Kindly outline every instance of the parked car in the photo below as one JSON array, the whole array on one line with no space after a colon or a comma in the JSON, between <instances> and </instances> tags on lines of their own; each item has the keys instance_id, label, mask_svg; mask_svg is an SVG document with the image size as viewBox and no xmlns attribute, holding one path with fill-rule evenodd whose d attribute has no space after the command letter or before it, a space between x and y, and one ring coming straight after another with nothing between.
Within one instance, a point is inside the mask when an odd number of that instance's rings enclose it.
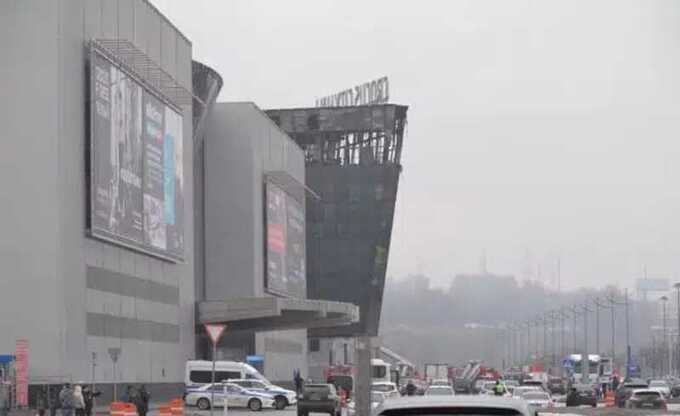
<instances>
[{"instance_id":1,"label":"parked car","mask_svg":"<svg viewBox=\"0 0 680 416\"><path fill-rule=\"evenodd\" d=\"M542 391L527 391L522 397L532 408L537 409L545 409L554 407L554 404L550 394Z\"/></svg>"},{"instance_id":2,"label":"parked car","mask_svg":"<svg viewBox=\"0 0 680 416\"><path fill-rule=\"evenodd\" d=\"M560 394L566 394L567 389L564 380L558 377L551 377L548 381L547 388L551 395Z\"/></svg>"},{"instance_id":3,"label":"parked car","mask_svg":"<svg viewBox=\"0 0 680 416\"><path fill-rule=\"evenodd\" d=\"M298 400L297 411L297 416L306 416L311 412L317 412L326 413L332 416L341 416L341 401L334 384L308 384L304 386L302 394Z\"/></svg>"},{"instance_id":4,"label":"parked car","mask_svg":"<svg viewBox=\"0 0 680 416\"><path fill-rule=\"evenodd\" d=\"M597 407L597 393L593 385L586 384L574 384L571 389L566 398L566 407L573 407L585 405L593 407Z\"/></svg>"},{"instance_id":5,"label":"parked car","mask_svg":"<svg viewBox=\"0 0 680 416\"><path fill-rule=\"evenodd\" d=\"M651 380L649 383L649 389L658 391L662 394L667 398L670 397L671 391L669 384L664 380Z\"/></svg>"},{"instance_id":6,"label":"parked car","mask_svg":"<svg viewBox=\"0 0 680 416\"><path fill-rule=\"evenodd\" d=\"M636 409L649 408L666 410L667 406L665 397L662 393L655 389L637 389L632 391L630 396L626 401L625 407L629 409Z\"/></svg>"},{"instance_id":7,"label":"parked car","mask_svg":"<svg viewBox=\"0 0 680 416\"><path fill-rule=\"evenodd\" d=\"M268 384L261 380L251 379L238 379L234 380L228 380L229 382L240 386L248 390L267 394L272 396L275 401L275 408L278 410L283 410L288 406L297 403L297 396L295 391L285 389L276 385Z\"/></svg>"},{"instance_id":8,"label":"parked car","mask_svg":"<svg viewBox=\"0 0 680 416\"><path fill-rule=\"evenodd\" d=\"M226 388L227 407L245 407L253 411L259 411L265 408L270 408L274 406L274 399L271 395L263 393L248 390L235 384L230 383L226 383L226 386L222 383L215 383L202 386L196 388L188 389L185 395L184 401L187 406L195 406L202 410L206 410L212 407L224 407L225 391L225 386ZM214 403L211 401L214 396Z\"/></svg>"},{"instance_id":9,"label":"parked car","mask_svg":"<svg viewBox=\"0 0 680 416\"><path fill-rule=\"evenodd\" d=\"M536 413L530 409L526 402L502 397L462 395L458 396L416 397L410 396L386 401L375 409L374 416L410 416L433 415L496 415L532 416Z\"/></svg>"},{"instance_id":10,"label":"parked car","mask_svg":"<svg viewBox=\"0 0 680 416\"><path fill-rule=\"evenodd\" d=\"M388 399L389 398L400 397L401 395L395 383L391 382L382 381L372 382L371 391L376 391L384 393Z\"/></svg>"},{"instance_id":11,"label":"parked car","mask_svg":"<svg viewBox=\"0 0 680 416\"><path fill-rule=\"evenodd\" d=\"M434 385L429 387L428 388L425 392L425 396L451 396L455 395L455 393L452 387L447 385L443 386L439 385L435 386Z\"/></svg>"},{"instance_id":12,"label":"parked car","mask_svg":"<svg viewBox=\"0 0 680 416\"><path fill-rule=\"evenodd\" d=\"M253 367L247 363L231 361L215 361L215 382L222 382L233 379L257 379L269 384L271 384L266 378ZM185 384L186 388L194 388L212 383L212 378L213 362L202 360L188 360L185 365Z\"/></svg>"}]
</instances>

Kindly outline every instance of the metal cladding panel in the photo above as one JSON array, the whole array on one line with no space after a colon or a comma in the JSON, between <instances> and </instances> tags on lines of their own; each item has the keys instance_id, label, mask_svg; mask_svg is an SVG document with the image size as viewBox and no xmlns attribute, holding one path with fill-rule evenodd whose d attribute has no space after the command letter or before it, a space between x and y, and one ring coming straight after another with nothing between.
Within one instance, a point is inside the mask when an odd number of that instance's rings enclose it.
<instances>
[{"instance_id":1,"label":"metal cladding panel","mask_svg":"<svg viewBox=\"0 0 680 416\"><path fill-rule=\"evenodd\" d=\"M351 107L268 110L267 114L305 150L306 164L306 185L320 195L320 201L307 198L307 274L308 298L355 303L360 307L360 320L357 324L310 330L310 336L337 336L377 335L378 331L398 182L401 170L400 159L407 107L388 104Z\"/></svg>"}]
</instances>

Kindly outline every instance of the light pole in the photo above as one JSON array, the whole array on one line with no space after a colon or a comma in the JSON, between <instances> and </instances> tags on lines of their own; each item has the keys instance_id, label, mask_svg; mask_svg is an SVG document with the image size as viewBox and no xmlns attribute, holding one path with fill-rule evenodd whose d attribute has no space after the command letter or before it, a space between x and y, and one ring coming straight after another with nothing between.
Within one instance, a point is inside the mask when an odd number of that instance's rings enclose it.
<instances>
[{"instance_id":1,"label":"light pole","mask_svg":"<svg viewBox=\"0 0 680 416\"><path fill-rule=\"evenodd\" d=\"M674 284L674 288L676 289L677 299L676 307L677 313L678 338L678 342L676 344L676 350L678 354L677 356L676 367L680 362L680 282ZM680 370L676 371L676 375L680 374Z\"/></svg>"},{"instance_id":2,"label":"light pole","mask_svg":"<svg viewBox=\"0 0 680 416\"><path fill-rule=\"evenodd\" d=\"M662 346L661 351L668 350L668 362L669 366L668 368L670 373L670 352L668 348L667 328L666 315L666 311L667 303L669 299L667 296L663 296L658 299L662 302L662 314L663 312L662 319ZM664 376L664 364L662 361L661 368L661 375Z\"/></svg>"}]
</instances>

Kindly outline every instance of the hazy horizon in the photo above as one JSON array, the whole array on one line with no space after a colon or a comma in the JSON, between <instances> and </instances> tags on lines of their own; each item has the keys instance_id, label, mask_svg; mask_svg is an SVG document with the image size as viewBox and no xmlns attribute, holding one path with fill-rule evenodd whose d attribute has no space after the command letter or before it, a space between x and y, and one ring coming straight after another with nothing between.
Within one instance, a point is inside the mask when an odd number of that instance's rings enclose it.
<instances>
[{"instance_id":1,"label":"hazy horizon","mask_svg":"<svg viewBox=\"0 0 680 416\"><path fill-rule=\"evenodd\" d=\"M423 272L443 287L455 274L478 272L483 251L489 272L554 281L559 257L563 288L612 284L628 286L647 269L649 276L680 280L680 143L676 137L680 127L680 3L668 1L521 1L517 0L414 2L307 1L271 2L238 0L229 2L152 0L193 42L194 58L215 68L225 79L220 101L253 101L262 108L313 106L316 98L386 75L390 78L391 102L409 105L409 125L403 153L403 165L387 275L397 277Z\"/></svg>"}]
</instances>

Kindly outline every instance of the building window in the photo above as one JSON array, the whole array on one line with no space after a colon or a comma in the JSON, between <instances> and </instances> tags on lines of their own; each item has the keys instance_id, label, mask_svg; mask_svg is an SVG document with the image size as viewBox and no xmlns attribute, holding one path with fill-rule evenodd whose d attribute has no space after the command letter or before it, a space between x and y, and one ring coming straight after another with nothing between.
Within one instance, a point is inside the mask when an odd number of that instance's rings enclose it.
<instances>
[{"instance_id":1,"label":"building window","mask_svg":"<svg viewBox=\"0 0 680 416\"><path fill-rule=\"evenodd\" d=\"M316 338L314 338L309 340L309 351L312 352L319 352L320 350L320 339Z\"/></svg>"},{"instance_id":2,"label":"building window","mask_svg":"<svg viewBox=\"0 0 680 416\"><path fill-rule=\"evenodd\" d=\"M343 353L344 363L345 365L349 364L348 348L348 344L347 343L343 343Z\"/></svg>"}]
</instances>

